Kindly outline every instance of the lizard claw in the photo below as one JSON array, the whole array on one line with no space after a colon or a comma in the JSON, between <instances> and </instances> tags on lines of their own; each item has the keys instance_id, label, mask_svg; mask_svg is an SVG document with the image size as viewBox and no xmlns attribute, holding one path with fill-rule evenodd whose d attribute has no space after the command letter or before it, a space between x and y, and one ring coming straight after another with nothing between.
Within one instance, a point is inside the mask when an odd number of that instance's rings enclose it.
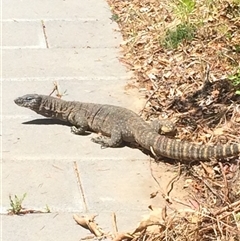
<instances>
[{"instance_id":1,"label":"lizard claw","mask_svg":"<svg viewBox=\"0 0 240 241\"><path fill-rule=\"evenodd\" d=\"M71 129L71 133L78 135L82 135L85 134L85 130L81 127L72 126Z\"/></svg>"},{"instance_id":2,"label":"lizard claw","mask_svg":"<svg viewBox=\"0 0 240 241\"><path fill-rule=\"evenodd\" d=\"M103 137L103 136L99 136L95 138L92 138L91 141L93 141L95 143L100 144L102 149L109 147L109 143L108 145L106 138Z\"/></svg>"},{"instance_id":3,"label":"lizard claw","mask_svg":"<svg viewBox=\"0 0 240 241\"><path fill-rule=\"evenodd\" d=\"M76 134L77 130L76 126L72 126L71 129L71 133Z\"/></svg>"}]
</instances>

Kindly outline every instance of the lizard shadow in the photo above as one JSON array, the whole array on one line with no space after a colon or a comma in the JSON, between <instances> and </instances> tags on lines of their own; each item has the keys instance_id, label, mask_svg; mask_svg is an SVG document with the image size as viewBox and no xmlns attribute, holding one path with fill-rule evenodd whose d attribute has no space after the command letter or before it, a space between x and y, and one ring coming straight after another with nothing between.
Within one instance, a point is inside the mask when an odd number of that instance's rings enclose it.
<instances>
[{"instance_id":1,"label":"lizard shadow","mask_svg":"<svg viewBox=\"0 0 240 241\"><path fill-rule=\"evenodd\" d=\"M35 119L30 121L22 122L22 124L27 125L61 125L71 127L72 125L70 123L56 119L44 118L40 119ZM90 135L91 133L92 132L87 132L82 135Z\"/></svg>"},{"instance_id":2,"label":"lizard shadow","mask_svg":"<svg viewBox=\"0 0 240 241\"><path fill-rule=\"evenodd\" d=\"M141 146L136 143L132 143L124 142L123 146L126 146L133 149L138 149L147 156L148 156L157 163L161 163L161 162L169 164L175 166L179 164L179 162L183 165L189 167L193 166L200 165L199 161L193 161L195 160L189 161L182 160L180 161L175 159L167 158L169 157L159 156L157 157L150 151L141 147Z\"/></svg>"},{"instance_id":3,"label":"lizard shadow","mask_svg":"<svg viewBox=\"0 0 240 241\"><path fill-rule=\"evenodd\" d=\"M163 162L171 164L175 164L176 162L176 160L167 158L162 156L157 157L150 151L141 147L141 146L136 143L131 143L125 142L124 141L123 146L126 146L132 149L137 149L141 151L141 152L147 156L148 156L154 160L156 162Z\"/></svg>"},{"instance_id":4,"label":"lizard shadow","mask_svg":"<svg viewBox=\"0 0 240 241\"><path fill-rule=\"evenodd\" d=\"M156 161L154 162L164 162L172 165L176 165L179 161L165 157L158 157L154 156L152 152L143 148L139 145L136 143L123 142L120 146L116 147L119 148L127 147L133 149L138 149L146 155L150 157ZM40 119L36 119L24 122L22 122L22 124L27 125L61 125L70 127L72 126L70 123L56 119L46 118L42 118ZM89 131L90 132L87 132L83 135L89 135L93 133ZM190 164L188 161L188 166L189 164L193 165L197 163L193 161ZM182 161L180 161L184 163L186 162Z\"/></svg>"},{"instance_id":5,"label":"lizard shadow","mask_svg":"<svg viewBox=\"0 0 240 241\"><path fill-rule=\"evenodd\" d=\"M72 125L67 122L61 121L62 120L53 119L43 118L41 119L36 119L24 122L22 124L40 125L61 125L70 126Z\"/></svg>"}]
</instances>

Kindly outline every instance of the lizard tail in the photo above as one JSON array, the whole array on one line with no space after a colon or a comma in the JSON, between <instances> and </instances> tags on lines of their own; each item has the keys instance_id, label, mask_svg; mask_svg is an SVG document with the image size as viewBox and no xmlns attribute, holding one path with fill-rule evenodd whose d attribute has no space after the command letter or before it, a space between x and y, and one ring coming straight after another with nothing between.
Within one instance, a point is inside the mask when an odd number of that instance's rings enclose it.
<instances>
[{"instance_id":1,"label":"lizard tail","mask_svg":"<svg viewBox=\"0 0 240 241\"><path fill-rule=\"evenodd\" d=\"M155 140L152 146L153 150L155 154L167 157L172 159L183 160L200 160L205 161L203 160L218 159L224 159L222 158L237 156L240 152L240 144L225 144L223 145L219 144L214 146L208 145L199 145L184 141L180 141L176 140L163 136L158 136Z\"/></svg>"}]
</instances>

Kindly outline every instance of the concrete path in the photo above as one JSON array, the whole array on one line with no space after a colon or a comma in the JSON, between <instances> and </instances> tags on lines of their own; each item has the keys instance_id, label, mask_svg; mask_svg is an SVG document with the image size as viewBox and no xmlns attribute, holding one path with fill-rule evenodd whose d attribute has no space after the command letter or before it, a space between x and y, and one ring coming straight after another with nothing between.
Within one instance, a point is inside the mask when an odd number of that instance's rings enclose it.
<instances>
[{"instance_id":1,"label":"concrete path","mask_svg":"<svg viewBox=\"0 0 240 241\"><path fill-rule=\"evenodd\" d=\"M50 1L42 0L9 0L3 2L3 20L2 24L3 38L3 76L1 97L3 101L2 108L2 126L3 134L2 157L2 203L1 207L2 229L2 240L11 241L16 240L53 241L79 240L89 235L89 231L77 226L72 218L72 214L98 214L97 221L104 230L112 232L112 212L116 212L119 231L129 231L135 227L142 214L148 212L147 207L150 203L149 194L159 188L152 177L149 165L149 158L139 150L126 147L117 149L101 149L99 145L93 143L89 140L94 134L87 136L76 136L71 134L69 126L52 124L42 117L26 109L18 107L13 101L18 96L31 93L49 94L53 87L53 81L58 81L63 91L67 90L66 100L78 100L82 101L115 104L133 109L136 98L131 97L125 93L124 88L131 75L118 60L119 52L119 45L122 40L116 24L110 20L111 14L108 4L103 0L96 0L80 1L74 0L62 1L54 0ZM47 205L52 213L46 214L30 214L22 216L10 216L5 214L10 207L9 194L21 197L24 193L28 193L22 205L28 209L43 210Z\"/></svg>"}]
</instances>

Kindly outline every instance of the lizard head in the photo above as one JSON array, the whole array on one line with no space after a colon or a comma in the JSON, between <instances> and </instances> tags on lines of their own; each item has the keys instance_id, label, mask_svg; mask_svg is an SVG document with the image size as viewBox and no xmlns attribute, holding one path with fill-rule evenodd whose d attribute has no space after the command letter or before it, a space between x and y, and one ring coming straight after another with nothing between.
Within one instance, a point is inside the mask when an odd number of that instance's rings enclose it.
<instances>
[{"instance_id":1,"label":"lizard head","mask_svg":"<svg viewBox=\"0 0 240 241\"><path fill-rule=\"evenodd\" d=\"M40 95L34 94L28 94L26 95L25 95L21 97L16 98L14 101L16 104L22 107L24 107L34 110L38 110L40 106L42 101L42 97Z\"/></svg>"}]
</instances>

